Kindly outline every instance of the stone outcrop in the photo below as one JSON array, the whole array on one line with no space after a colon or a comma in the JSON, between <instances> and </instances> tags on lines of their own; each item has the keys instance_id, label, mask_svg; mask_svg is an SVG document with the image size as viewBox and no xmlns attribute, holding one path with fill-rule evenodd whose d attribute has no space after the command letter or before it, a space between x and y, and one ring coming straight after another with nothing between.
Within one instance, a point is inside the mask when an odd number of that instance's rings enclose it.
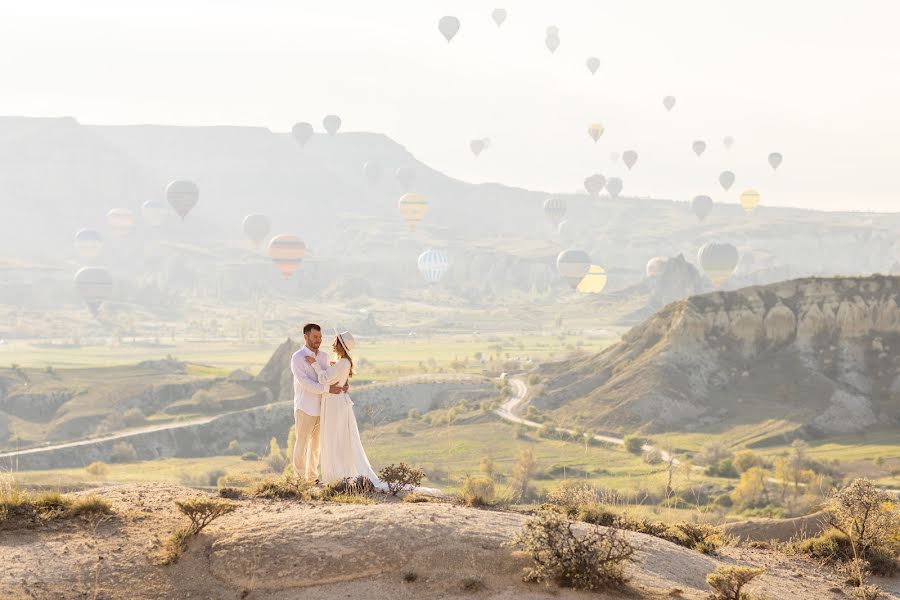
<instances>
[{"instance_id":1,"label":"stone outcrop","mask_svg":"<svg viewBox=\"0 0 900 600\"><path fill-rule=\"evenodd\" d=\"M563 411L573 409L593 416L599 426L658 430L696 428L721 424L755 411L755 419L800 418L806 435L848 433L900 423L900 308L900 276L873 276L869 277L810 278L696 296L669 305L623 336L622 341L596 356L574 364L553 364L543 366L550 376L543 396L535 401L539 407Z\"/></svg>"}]
</instances>

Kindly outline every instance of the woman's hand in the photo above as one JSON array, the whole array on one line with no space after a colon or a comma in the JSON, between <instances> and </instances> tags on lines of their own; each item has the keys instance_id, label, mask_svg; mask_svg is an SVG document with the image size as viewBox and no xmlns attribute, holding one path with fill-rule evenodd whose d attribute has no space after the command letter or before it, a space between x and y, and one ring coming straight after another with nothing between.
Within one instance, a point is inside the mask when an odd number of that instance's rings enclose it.
<instances>
[{"instance_id":1,"label":"woman's hand","mask_svg":"<svg viewBox=\"0 0 900 600\"><path fill-rule=\"evenodd\" d=\"M316 359L312 356L306 356L304 357L306 362L311 365L315 363L316 361Z\"/></svg>"}]
</instances>

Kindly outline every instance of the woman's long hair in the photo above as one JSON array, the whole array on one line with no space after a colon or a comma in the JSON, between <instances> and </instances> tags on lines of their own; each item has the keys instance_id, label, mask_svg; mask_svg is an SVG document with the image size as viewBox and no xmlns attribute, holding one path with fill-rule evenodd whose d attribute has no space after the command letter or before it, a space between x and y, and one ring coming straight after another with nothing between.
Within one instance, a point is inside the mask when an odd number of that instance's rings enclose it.
<instances>
[{"instance_id":1,"label":"woman's long hair","mask_svg":"<svg viewBox=\"0 0 900 600\"><path fill-rule=\"evenodd\" d=\"M339 337L336 337L333 344L333 348L336 354L340 358L346 358L350 363L351 367L349 377L353 377L354 373L354 366L352 357L348 353Z\"/></svg>"}]
</instances>

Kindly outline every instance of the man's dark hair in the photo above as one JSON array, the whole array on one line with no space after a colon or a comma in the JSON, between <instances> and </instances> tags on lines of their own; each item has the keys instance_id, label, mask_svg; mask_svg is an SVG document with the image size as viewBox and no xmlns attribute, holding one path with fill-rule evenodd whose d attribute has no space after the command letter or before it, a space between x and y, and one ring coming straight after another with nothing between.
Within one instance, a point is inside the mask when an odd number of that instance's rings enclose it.
<instances>
[{"instance_id":1,"label":"man's dark hair","mask_svg":"<svg viewBox=\"0 0 900 600\"><path fill-rule=\"evenodd\" d=\"M303 334L305 335L310 333L310 331L315 330L321 332L321 328L318 324L312 323L306 323L303 327Z\"/></svg>"}]
</instances>

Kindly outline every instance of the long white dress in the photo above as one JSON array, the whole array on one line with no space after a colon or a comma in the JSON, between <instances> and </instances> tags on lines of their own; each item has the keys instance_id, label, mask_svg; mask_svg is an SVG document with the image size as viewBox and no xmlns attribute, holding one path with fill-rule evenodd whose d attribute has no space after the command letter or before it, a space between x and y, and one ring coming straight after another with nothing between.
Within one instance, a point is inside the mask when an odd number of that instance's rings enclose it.
<instances>
[{"instance_id":1,"label":"long white dress","mask_svg":"<svg viewBox=\"0 0 900 600\"><path fill-rule=\"evenodd\" d=\"M321 405L320 428L320 456L321 480L327 483L351 477L366 476L379 490L388 491L388 486L378 478L371 466L362 444L353 408L353 403L348 394L324 394ZM351 369L351 364L346 358L342 358L326 369L315 363L311 364L317 374L319 383L342 386L347 383ZM441 491L433 488L417 487L415 491L426 494L441 495Z\"/></svg>"}]
</instances>

